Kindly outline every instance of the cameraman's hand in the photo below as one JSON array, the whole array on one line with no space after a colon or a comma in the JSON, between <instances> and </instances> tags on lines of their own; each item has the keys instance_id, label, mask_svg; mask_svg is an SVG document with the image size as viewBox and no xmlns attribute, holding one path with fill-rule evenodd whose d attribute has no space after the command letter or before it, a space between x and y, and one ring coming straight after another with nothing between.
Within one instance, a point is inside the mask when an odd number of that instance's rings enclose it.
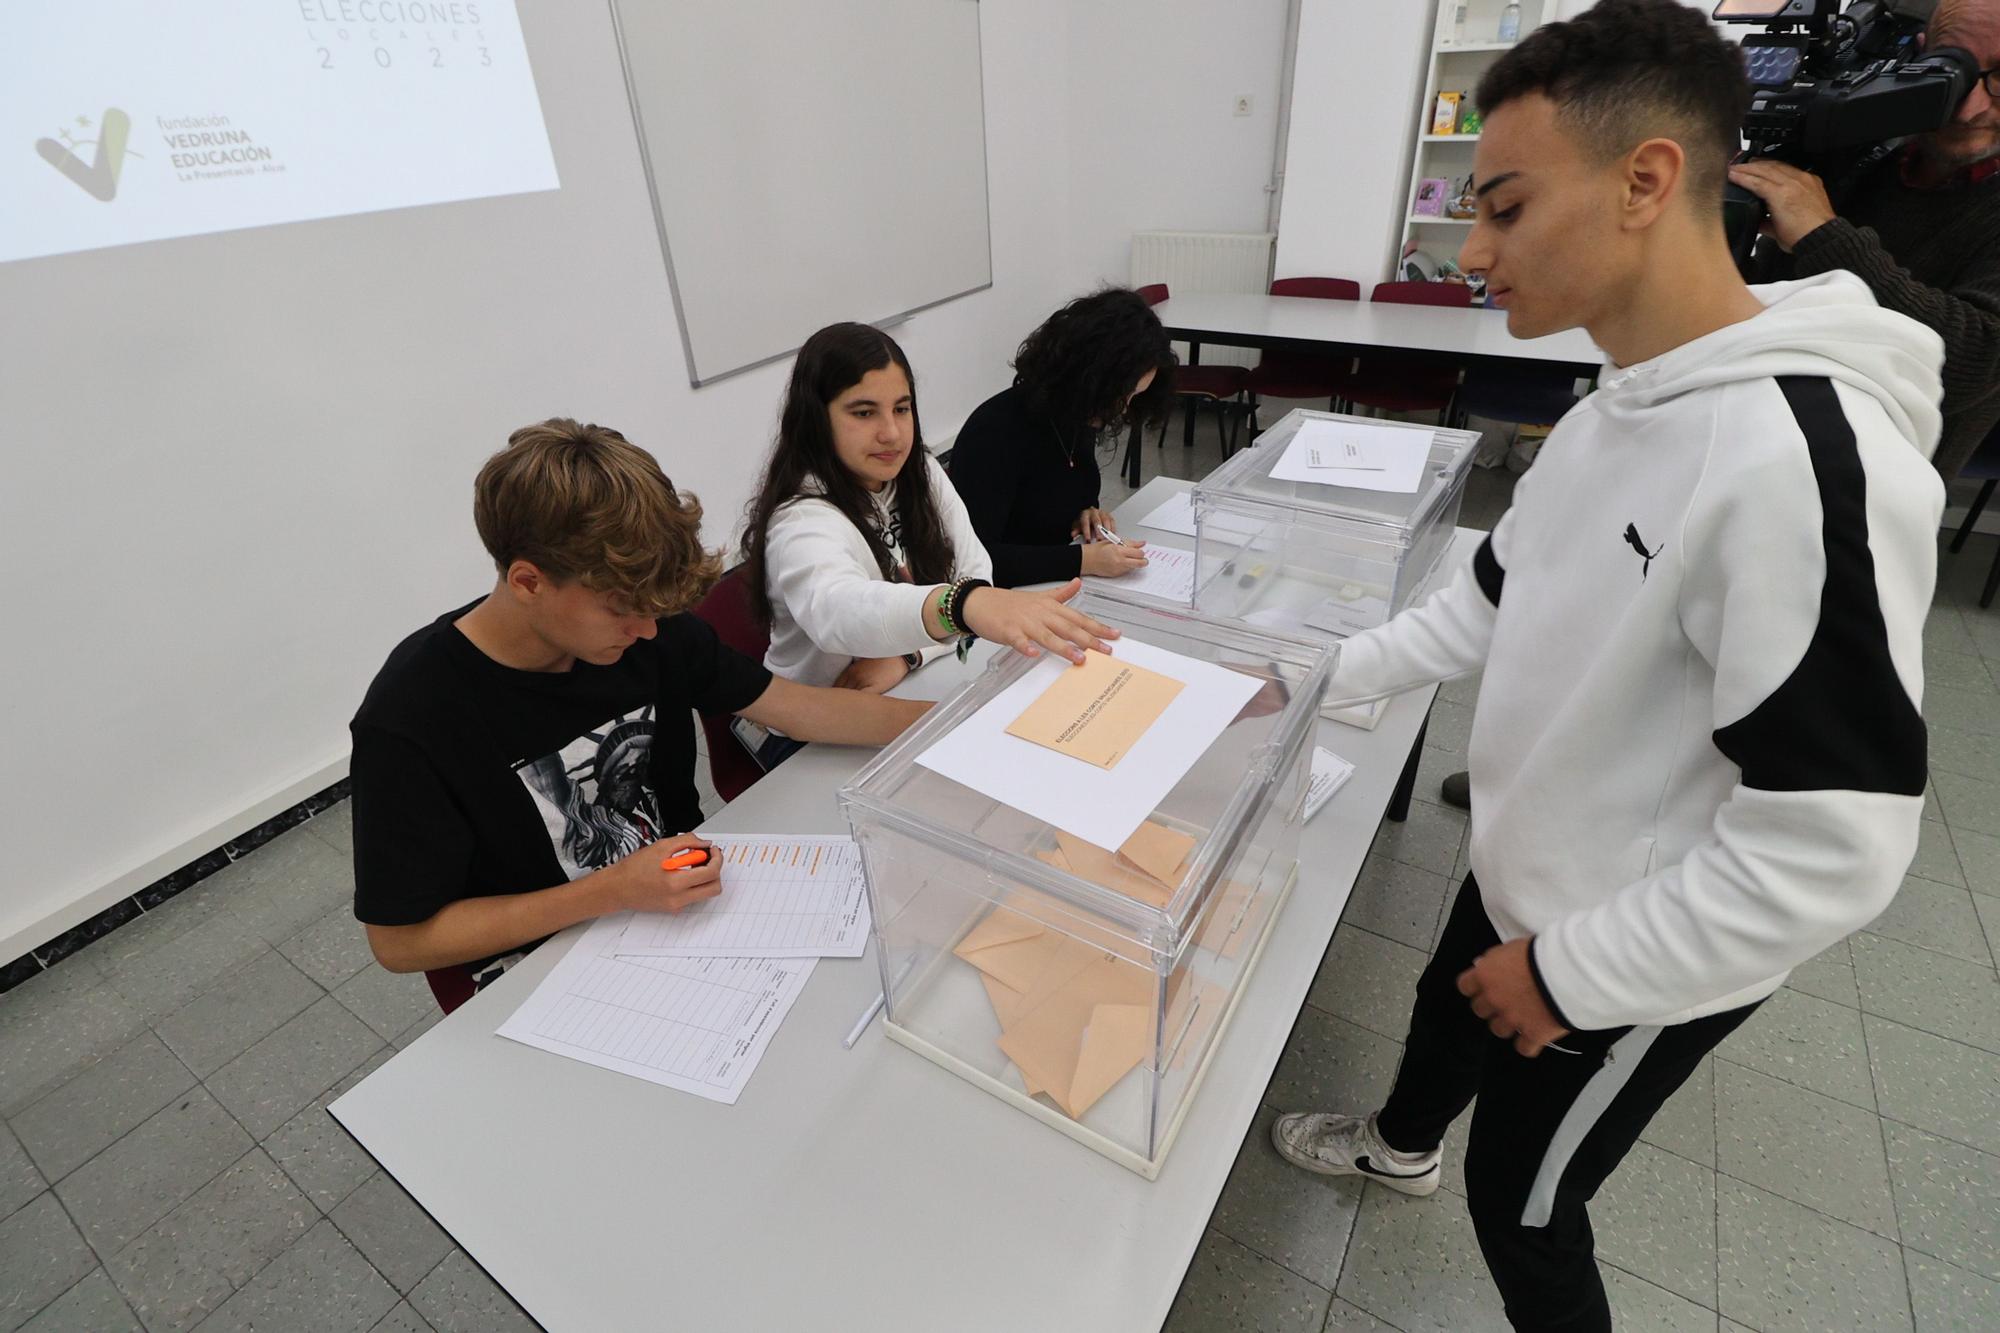
<instances>
[{"instance_id":1,"label":"cameraman's hand","mask_svg":"<svg viewBox=\"0 0 2000 1333\"><path fill-rule=\"evenodd\" d=\"M1732 165L1728 172L1731 181L1758 196L1767 206L1771 217L1762 230L1776 238L1782 248L1789 253L1806 235L1837 216L1820 177L1787 164L1767 159Z\"/></svg>"},{"instance_id":2,"label":"cameraman's hand","mask_svg":"<svg viewBox=\"0 0 2000 1333\"><path fill-rule=\"evenodd\" d=\"M694 903L720 895L722 859L709 842L689 833L654 842L593 873L601 878L614 909L677 913ZM709 849L711 858L704 864L674 871L662 870L662 862L679 852L693 849Z\"/></svg>"}]
</instances>

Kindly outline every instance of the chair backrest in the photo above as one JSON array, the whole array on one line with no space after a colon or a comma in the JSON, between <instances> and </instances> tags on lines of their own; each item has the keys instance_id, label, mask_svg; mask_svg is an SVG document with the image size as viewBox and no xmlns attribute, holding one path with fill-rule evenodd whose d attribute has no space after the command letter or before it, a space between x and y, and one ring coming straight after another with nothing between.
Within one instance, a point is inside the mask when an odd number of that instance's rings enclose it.
<instances>
[{"instance_id":1,"label":"chair backrest","mask_svg":"<svg viewBox=\"0 0 2000 1333\"><path fill-rule=\"evenodd\" d=\"M1277 279L1270 284L1269 295L1327 299L1360 300L1360 287L1357 281L1347 279L1309 276Z\"/></svg>"},{"instance_id":2,"label":"chair backrest","mask_svg":"<svg viewBox=\"0 0 2000 1333\"><path fill-rule=\"evenodd\" d=\"M1976 480L1988 480L2000 478L2000 426L1996 426L1985 438L1972 455L1962 466L1957 475L1961 478Z\"/></svg>"},{"instance_id":3,"label":"chair backrest","mask_svg":"<svg viewBox=\"0 0 2000 1333\"><path fill-rule=\"evenodd\" d=\"M769 646L769 632L757 619L752 608L743 564L728 571L695 609L694 614L710 626L724 645L755 661L762 661ZM762 771L730 730L730 714L701 714L712 783L725 801L733 801L763 776Z\"/></svg>"},{"instance_id":4,"label":"chair backrest","mask_svg":"<svg viewBox=\"0 0 2000 1333\"><path fill-rule=\"evenodd\" d=\"M1414 281L1381 282L1374 287L1371 296L1371 301L1456 307L1469 307L1471 303L1471 288L1462 283Z\"/></svg>"},{"instance_id":5,"label":"chair backrest","mask_svg":"<svg viewBox=\"0 0 2000 1333\"><path fill-rule=\"evenodd\" d=\"M1152 283L1137 288L1136 292L1145 302L1149 307L1157 305L1169 299L1169 288L1167 283Z\"/></svg>"}]
</instances>

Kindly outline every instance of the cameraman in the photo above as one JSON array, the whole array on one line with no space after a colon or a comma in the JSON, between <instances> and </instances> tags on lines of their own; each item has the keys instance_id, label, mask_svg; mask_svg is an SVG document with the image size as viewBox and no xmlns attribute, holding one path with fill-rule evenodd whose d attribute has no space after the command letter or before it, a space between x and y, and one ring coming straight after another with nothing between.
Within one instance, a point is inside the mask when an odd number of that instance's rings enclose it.
<instances>
[{"instance_id":1,"label":"cameraman","mask_svg":"<svg viewBox=\"0 0 2000 1333\"><path fill-rule=\"evenodd\" d=\"M1946 482L1952 480L2000 419L2000 100L2000 0L1942 0L1924 33L1926 49L1954 46L1970 51L1985 74L1960 105L1952 122L1912 141L1860 179L1838 217L1820 177L1786 164L1764 159L1731 167L1730 180L1762 198L1771 213L1767 229L1791 258L1789 277L1804 277L1843 267L1862 278L1882 306L1914 318L1937 332L1945 340L1943 434L1932 461Z\"/></svg>"}]
</instances>

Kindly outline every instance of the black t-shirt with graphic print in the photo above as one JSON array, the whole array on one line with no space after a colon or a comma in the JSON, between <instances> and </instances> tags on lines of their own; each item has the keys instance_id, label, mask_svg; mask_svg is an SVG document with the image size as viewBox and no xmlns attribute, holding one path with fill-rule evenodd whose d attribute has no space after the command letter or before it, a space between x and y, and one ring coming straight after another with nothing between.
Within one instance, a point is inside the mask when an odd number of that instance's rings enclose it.
<instances>
[{"instance_id":1,"label":"black t-shirt with graphic print","mask_svg":"<svg viewBox=\"0 0 2000 1333\"><path fill-rule=\"evenodd\" d=\"M351 725L356 918L366 923L398 926L424 921L454 900L546 889L608 864L651 840L687 831L701 820L693 773L696 754L691 710L732 713L752 705L771 682L768 670L722 645L710 627L687 613L660 619L656 638L634 644L611 666L579 662L566 672L529 672L492 661L454 626L469 605L446 614L401 642L376 677Z\"/></svg>"}]
</instances>

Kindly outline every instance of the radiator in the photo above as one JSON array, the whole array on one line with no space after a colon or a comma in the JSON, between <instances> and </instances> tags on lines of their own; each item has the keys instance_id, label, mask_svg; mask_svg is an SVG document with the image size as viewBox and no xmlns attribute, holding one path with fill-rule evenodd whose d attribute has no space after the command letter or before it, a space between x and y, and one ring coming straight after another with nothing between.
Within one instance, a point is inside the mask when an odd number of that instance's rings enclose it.
<instances>
[{"instance_id":1,"label":"radiator","mask_svg":"<svg viewBox=\"0 0 2000 1333\"><path fill-rule=\"evenodd\" d=\"M1173 295L1201 293L1261 293L1267 291L1271 280L1275 235L1270 233L1227 233L1172 231L1134 232L1131 249L1131 286L1137 287L1152 283L1166 283ZM1253 365L1259 355L1255 350L1208 345L1203 347L1202 360L1205 364ZM1176 351L1185 359L1185 344L1176 344Z\"/></svg>"}]
</instances>

